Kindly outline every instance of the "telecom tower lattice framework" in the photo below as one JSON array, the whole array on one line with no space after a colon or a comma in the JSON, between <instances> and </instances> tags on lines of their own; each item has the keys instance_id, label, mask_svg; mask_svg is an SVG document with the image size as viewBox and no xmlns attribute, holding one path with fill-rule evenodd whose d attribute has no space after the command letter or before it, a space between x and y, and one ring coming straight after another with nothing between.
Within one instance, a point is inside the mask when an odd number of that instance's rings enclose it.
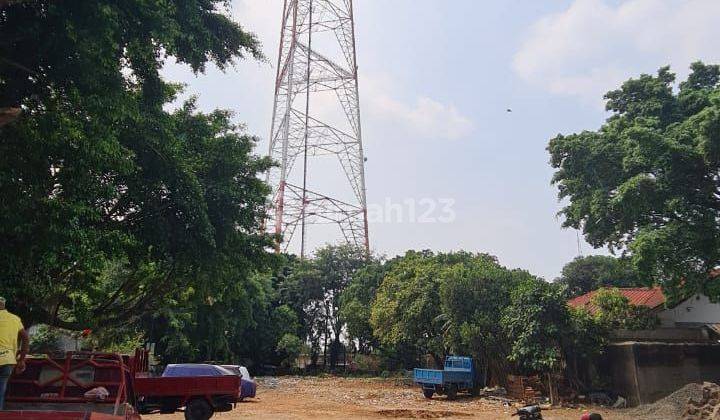
<instances>
[{"instance_id":1,"label":"telecom tower lattice framework","mask_svg":"<svg viewBox=\"0 0 720 420\"><path fill-rule=\"evenodd\" d=\"M364 163L360 117L353 9L353 0L284 0L269 154L280 165L268 173L268 182L273 189L271 216L267 224L268 230L279 238L276 251L287 251L295 236L300 233L300 256L305 257L309 224L336 224L346 242L369 249ZM351 191L343 201L308 186L309 159L325 155L333 155L337 157ZM337 106L340 119L326 120L313 110L317 96L329 94L333 97L332 106ZM320 103L325 110L328 105L326 100Z\"/></svg>"}]
</instances>

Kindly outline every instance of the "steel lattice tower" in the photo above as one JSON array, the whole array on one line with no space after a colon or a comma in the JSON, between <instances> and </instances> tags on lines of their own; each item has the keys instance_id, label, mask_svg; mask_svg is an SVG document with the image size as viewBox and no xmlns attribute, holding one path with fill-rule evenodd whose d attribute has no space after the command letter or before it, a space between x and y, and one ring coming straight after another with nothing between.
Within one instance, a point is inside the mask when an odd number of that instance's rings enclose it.
<instances>
[{"instance_id":1,"label":"steel lattice tower","mask_svg":"<svg viewBox=\"0 0 720 420\"><path fill-rule=\"evenodd\" d=\"M284 0L269 154L280 165L268 173L268 183L273 189L274 216L267 223L267 229L283 241L277 243L277 250L287 251L298 228L300 228L300 255L304 258L306 251L307 226L313 224L337 224L346 242L369 249L364 163L360 118L357 68L352 0ZM350 185L346 199L333 198L329 192L315 191L309 184L309 161L324 155L338 156L341 169L337 171ZM317 109L320 104L327 115L327 107L335 107L339 118L325 119ZM328 93L333 100L328 103Z\"/></svg>"}]
</instances>

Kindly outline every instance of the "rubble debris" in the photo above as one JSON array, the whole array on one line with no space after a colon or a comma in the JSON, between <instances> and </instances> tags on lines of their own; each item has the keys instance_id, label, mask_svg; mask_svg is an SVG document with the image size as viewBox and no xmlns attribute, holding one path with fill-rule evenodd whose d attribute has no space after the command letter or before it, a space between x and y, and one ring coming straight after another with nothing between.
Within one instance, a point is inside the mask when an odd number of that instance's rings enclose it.
<instances>
[{"instance_id":1,"label":"rubble debris","mask_svg":"<svg viewBox=\"0 0 720 420\"><path fill-rule=\"evenodd\" d=\"M256 377L255 379L257 384L262 387L272 389L274 389L278 387L279 382L278 378L274 377Z\"/></svg>"},{"instance_id":2,"label":"rubble debris","mask_svg":"<svg viewBox=\"0 0 720 420\"><path fill-rule=\"evenodd\" d=\"M503 396L507 395L507 390L504 388L500 386L497 386L493 387L485 387L483 390L484 393L488 395Z\"/></svg>"},{"instance_id":3,"label":"rubble debris","mask_svg":"<svg viewBox=\"0 0 720 420\"><path fill-rule=\"evenodd\" d=\"M612 400L608 393L599 391L595 391L589 393L590 402L595 405L608 406L612 405Z\"/></svg>"},{"instance_id":4,"label":"rubble debris","mask_svg":"<svg viewBox=\"0 0 720 420\"><path fill-rule=\"evenodd\" d=\"M667 396L653 403L639 406L625 412L632 418L640 418L648 420L653 420L680 419L683 415L689 400L700 401L703 396L703 388L701 384L695 383L690 383Z\"/></svg>"},{"instance_id":5,"label":"rubble debris","mask_svg":"<svg viewBox=\"0 0 720 420\"><path fill-rule=\"evenodd\" d=\"M468 413L453 411L444 411L425 410L417 409L413 410L407 409L383 409L376 412L383 417L400 418L423 418L421 419L436 418L461 417L468 417L473 415Z\"/></svg>"},{"instance_id":6,"label":"rubble debris","mask_svg":"<svg viewBox=\"0 0 720 420\"><path fill-rule=\"evenodd\" d=\"M508 375L508 382L507 395L512 398L522 401L528 404L532 404L538 402L543 395L543 390L544 388L542 382L538 376L524 376Z\"/></svg>"},{"instance_id":7,"label":"rubble debris","mask_svg":"<svg viewBox=\"0 0 720 420\"><path fill-rule=\"evenodd\" d=\"M109 391L103 386L99 386L91 389L83 394L83 396L86 400L93 401L103 401L107 399L109 395Z\"/></svg>"},{"instance_id":8,"label":"rubble debris","mask_svg":"<svg viewBox=\"0 0 720 420\"><path fill-rule=\"evenodd\" d=\"M618 409L619 408L626 408L627 406L627 401L624 397L620 396L618 396L616 400L612 406L612 408Z\"/></svg>"},{"instance_id":9,"label":"rubble debris","mask_svg":"<svg viewBox=\"0 0 720 420\"><path fill-rule=\"evenodd\" d=\"M720 419L720 386L714 383L706 382L702 386L702 396L699 400L689 399L686 405L685 410L682 416L682 420L695 420L716 419Z\"/></svg>"}]
</instances>

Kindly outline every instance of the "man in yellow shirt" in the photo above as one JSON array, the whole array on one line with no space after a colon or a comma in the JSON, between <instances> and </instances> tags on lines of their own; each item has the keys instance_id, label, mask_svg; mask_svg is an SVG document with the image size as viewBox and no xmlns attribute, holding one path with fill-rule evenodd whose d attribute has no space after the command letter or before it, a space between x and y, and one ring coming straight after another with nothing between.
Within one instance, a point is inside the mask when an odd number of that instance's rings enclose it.
<instances>
[{"instance_id":1,"label":"man in yellow shirt","mask_svg":"<svg viewBox=\"0 0 720 420\"><path fill-rule=\"evenodd\" d=\"M6 301L5 297L0 297L0 410L3 410L4 406L5 393L8 381L14 370L21 374L25 369L25 358L29 349L29 337L19 317L7 311L5 307ZM20 351L18 351L18 342L21 342L21 346Z\"/></svg>"}]
</instances>

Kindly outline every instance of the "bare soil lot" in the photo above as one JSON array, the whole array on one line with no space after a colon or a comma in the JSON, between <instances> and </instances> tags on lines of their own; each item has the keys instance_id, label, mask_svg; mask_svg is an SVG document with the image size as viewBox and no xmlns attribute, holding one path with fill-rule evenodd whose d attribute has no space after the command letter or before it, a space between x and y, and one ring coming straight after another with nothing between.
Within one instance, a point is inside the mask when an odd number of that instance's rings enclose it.
<instances>
[{"instance_id":1,"label":"bare soil lot","mask_svg":"<svg viewBox=\"0 0 720 420\"><path fill-rule=\"evenodd\" d=\"M460 396L456 401L449 401L442 397L435 397L431 400L425 399L418 388L397 383L393 380L348 378L283 377L279 378L260 378L257 398L241 403L232 412L216 414L213 418L225 420L251 418L262 419L410 419L414 418L451 419L510 419L514 410L500 402L477 397ZM544 419L578 420L586 410L562 408L543 411ZM592 409L602 414L604 419L631 419L619 411ZM182 412L171 415L151 415L142 417L154 420L179 420L183 418Z\"/></svg>"}]
</instances>

